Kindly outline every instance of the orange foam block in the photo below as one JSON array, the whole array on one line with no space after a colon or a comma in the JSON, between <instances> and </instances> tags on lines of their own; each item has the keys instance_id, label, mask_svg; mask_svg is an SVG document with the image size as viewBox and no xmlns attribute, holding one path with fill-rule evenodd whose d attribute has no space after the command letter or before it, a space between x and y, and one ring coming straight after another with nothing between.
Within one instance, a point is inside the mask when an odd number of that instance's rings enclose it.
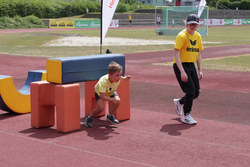
<instances>
[{"instance_id":1,"label":"orange foam block","mask_svg":"<svg viewBox=\"0 0 250 167\"><path fill-rule=\"evenodd\" d=\"M56 106L57 129L58 132L68 132L80 129L80 88L79 84L70 84L58 85L50 83L46 81L35 82L31 83L31 126L35 128L39 128L53 126L55 123L55 108Z\"/></svg>"},{"instance_id":2,"label":"orange foam block","mask_svg":"<svg viewBox=\"0 0 250 167\"><path fill-rule=\"evenodd\" d=\"M117 92L121 100L121 101L120 105L115 114L115 116L119 121L123 120L127 120L130 119L130 81L128 80L126 81L122 79L119 86L117 90ZM85 116L86 116L91 113L91 112L96 106L97 105L95 100L94 91L94 87L97 82L97 80L95 81L91 81L85 82ZM104 107L104 111L100 114L97 116L101 116L105 115L105 108L107 107ZM109 103L109 105L110 107L111 103Z\"/></svg>"},{"instance_id":3,"label":"orange foam block","mask_svg":"<svg viewBox=\"0 0 250 167\"><path fill-rule=\"evenodd\" d=\"M115 114L115 117L120 121L125 120L129 120L130 118L130 80L124 80L122 78L119 86L117 90L118 96L119 94L120 100L121 100L120 105Z\"/></svg>"},{"instance_id":4,"label":"orange foam block","mask_svg":"<svg viewBox=\"0 0 250 167\"><path fill-rule=\"evenodd\" d=\"M84 82L85 86L85 116L89 115L92 111L93 109L97 107L97 104L95 98L95 89L94 91L95 84L99 81L97 80L93 80L95 81L90 81ZM104 110L99 114L96 116L104 116L105 114L106 107L106 103L104 103Z\"/></svg>"},{"instance_id":5,"label":"orange foam block","mask_svg":"<svg viewBox=\"0 0 250 167\"><path fill-rule=\"evenodd\" d=\"M55 92L56 98L56 107L57 127L57 131L62 132L69 132L71 131L80 129L80 88L79 84L67 84L63 85L57 85L56 88Z\"/></svg>"},{"instance_id":6,"label":"orange foam block","mask_svg":"<svg viewBox=\"0 0 250 167\"><path fill-rule=\"evenodd\" d=\"M54 126L55 122L55 92L55 85L45 81L42 81L38 82L32 82L30 86L31 88L31 126L35 128L47 127Z\"/></svg>"}]
</instances>

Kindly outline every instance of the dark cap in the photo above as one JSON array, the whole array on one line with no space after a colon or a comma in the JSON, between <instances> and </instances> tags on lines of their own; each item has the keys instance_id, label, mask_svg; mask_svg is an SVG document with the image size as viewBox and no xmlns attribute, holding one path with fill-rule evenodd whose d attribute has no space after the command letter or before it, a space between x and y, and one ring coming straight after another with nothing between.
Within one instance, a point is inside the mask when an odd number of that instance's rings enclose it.
<instances>
[{"instance_id":1,"label":"dark cap","mask_svg":"<svg viewBox=\"0 0 250 167\"><path fill-rule=\"evenodd\" d=\"M199 24L199 17L195 14L190 14L187 19L187 24Z\"/></svg>"}]
</instances>

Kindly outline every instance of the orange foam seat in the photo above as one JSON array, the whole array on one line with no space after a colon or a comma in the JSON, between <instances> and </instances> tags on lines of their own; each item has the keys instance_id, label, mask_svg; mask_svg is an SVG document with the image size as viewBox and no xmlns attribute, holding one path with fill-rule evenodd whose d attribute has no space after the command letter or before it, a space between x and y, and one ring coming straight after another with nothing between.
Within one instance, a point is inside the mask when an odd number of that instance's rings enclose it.
<instances>
[{"instance_id":1,"label":"orange foam seat","mask_svg":"<svg viewBox=\"0 0 250 167\"><path fill-rule=\"evenodd\" d=\"M80 129L80 88L79 84L70 84L58 85L50 83L46 81L35 82L31 83L31 126L35 128L47 127L55 125L55 105L56 107L57 129L58 132L68 132Z\"/></svg>"},{"instance_id":2,"label":"orange foam seat","mask_svg":"<svg viewBox=\"0 0 250 167\"><path fill-rule=\"evenodd\" d=\"M117 90L117 92L121 100L121 101L120 105L115 114L115 116L119 121L123 120L127 120L130 119L130 81L128 80L126 81L122 79L119 86ZM92 110L97 106L94 94L94 88L95 84L99 81L96 80L95 81L91 81L85 82L85 116L86 116L92 112ZM103 116L105 115L106 103L104 103L104 111L97 116ZM110 107L110 103L109 101L109 105Z\"/></svg>"},{"instance_id":3,"label":"orange foam seat","mask_svg":"<svg viewBox=\"0 0 250 167\"><path fill-rule=\"evenodd\" d=\"M39 82L32 82L30 86L31 88L31 126L35 128L47 127L54 126L55 122L55 92L55 85L49 83L45 81L41 81Z\"/></svg>"},{"instance_id":4,"label":"orange foam seat","mask_svg":"<svg viewBox=\"0 0 250 167\"><path fill-rule=\"evenodd\" d=\"M96 80L92 81L84 82L85 86L85 116L89 115L92 111L93 109L97 107L97 104L95 98L95 91L94 89L95 85L98 81L99 80ZM99 114L96 116L104 116L105 114L106 107L106 103L104 103L104 110Z\"/></svg>"},{"instance_id":5,"label":"orange foam seat","mask_svg":"<svg viewBox=\"0 0 250 167\"><path fill-rule=\"evenodd\" d=\"M56 109L57 127L57 131L60 132L68 132L80 129L80 85L76 83L74 84L57 85L56 88L55 92L56 98Z\"/></svg>"},{"instance_id":6,"label":"orange foam seat","mask_svg":"<svg viewBox=\"0 0 250 167\"><path fill-rule=\"evenodd\" d=\"M121 102L119 107L115 113L115 115L116 119L120 121L125 120L129 120L130 118L130 80L124 80L122 79L119 86L117 90L117 92L120 98Z\"/></svg>"}]
</instances>

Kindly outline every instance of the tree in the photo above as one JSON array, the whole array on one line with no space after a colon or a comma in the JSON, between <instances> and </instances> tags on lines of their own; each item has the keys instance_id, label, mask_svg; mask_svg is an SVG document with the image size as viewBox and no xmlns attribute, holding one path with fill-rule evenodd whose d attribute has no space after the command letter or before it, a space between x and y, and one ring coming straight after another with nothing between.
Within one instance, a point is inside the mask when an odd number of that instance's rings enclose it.
<instances>
[{"instance_id":1,"label":"tree","mask_svg":"<svg viewBox=\"0 0 250 167\"><path fill-rule=\"evenodd\" d=\"M207 6L214 7L216 7L217 3L218 0L206 0L207 2Z\"/></svg>"}]
</instances>

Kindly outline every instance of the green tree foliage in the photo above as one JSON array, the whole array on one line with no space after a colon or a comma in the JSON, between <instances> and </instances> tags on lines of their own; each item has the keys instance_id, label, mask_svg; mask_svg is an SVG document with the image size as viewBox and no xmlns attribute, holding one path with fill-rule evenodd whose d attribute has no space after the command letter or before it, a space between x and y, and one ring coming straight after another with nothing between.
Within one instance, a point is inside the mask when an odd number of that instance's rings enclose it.
<instances>
[{"instance_id":1,"label":"green tree foliage","mask_svg":"<svg viewBox=\"0 0 250 167\"><path fill-rule=\"evenodd\" d=\"M236 0L238 1L234 0L219 0L218 3L218 5L223 5L229 8L234 10L234 9L238 8L240 10L250 10L250 0Z\"/></svg>"},{"instance_id":2,"label":"green tree foliage","mask_svg":"<svg viewBox=\"0 0 250 167\"><path fill-rule=\"evenodd\" d=\"M45 24L38 18L35 16L31 15L31 16L22 17L18 16L16 16L12 18L6 16L4 17L0 17L0 29L13 29L30 28L46 28Z\"/></svg>"},{"instance_id":3,"label":"green tree foliage","mask_svg":"<svg viewBox=\"0 0 250 167\"><path fill-rule=\"evenodd\" d=\"M216 7L218 0L206 0L207 4L207 6L212 7Z\"/></svg>"},{"instance_id":4,"label":"green tree foliage","mask_svg":"<svg viewBox=\"0 0 250 167\"><path fill-rule=\"evenodd\" d=\"M26 16L33 15L40 18L56 18L73 16L77 15L86 14L86 10L87 8L89 12L100 12L101 10L101 2L99 1L87 0L0 0L0 17L8 16L9 17L13 17L17 15L24 17ZM137 8L137 4L136 0L120 0L116 12L122 12L135 11ZM142 8L149 8L145 5L141 5Z\"/></svg>"}]
</instances>

